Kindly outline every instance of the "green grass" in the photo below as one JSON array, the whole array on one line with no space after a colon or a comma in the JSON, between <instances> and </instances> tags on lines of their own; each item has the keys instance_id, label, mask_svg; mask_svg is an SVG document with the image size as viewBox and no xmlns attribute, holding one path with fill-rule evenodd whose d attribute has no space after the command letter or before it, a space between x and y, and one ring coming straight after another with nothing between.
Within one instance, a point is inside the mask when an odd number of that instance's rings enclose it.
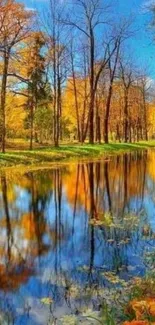
<instances>
[{"instance_id":1,"label":"green grass","mask_svg":"<svg viewBox=\"0 0 155 325\"><path fill-rule=\"evenodd\" d=\"M58 148L50 147L37 148L32 151L26 150L20 150L13 149L15 150L10 149L4 154L0 153L0 167L5 167L23 165L28 166L37 165L50 164L56 162L66 161L72 158L78 159L81 158L92 158L99 157L105 154L105 155L118 154L128 152L135 150L142 150L150 148L155 148L155 141L148 142L141 142L132 144L118 143L103 144L99 145L100 144L90 145L89 144L79 145L75 144L71 145L62 145Z\"/></svg>"}]
</instances>

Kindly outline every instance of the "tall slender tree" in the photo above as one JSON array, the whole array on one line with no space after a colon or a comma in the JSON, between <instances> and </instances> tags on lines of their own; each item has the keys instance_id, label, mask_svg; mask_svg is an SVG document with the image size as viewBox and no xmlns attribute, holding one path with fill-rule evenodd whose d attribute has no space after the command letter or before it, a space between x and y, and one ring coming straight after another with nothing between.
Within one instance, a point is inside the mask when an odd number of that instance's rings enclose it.
<instances>
[{"instance_id":1,"label":"tall slender tree","mask_svg":"<svg viewBox=\"0 0 155 325\"><path fill-rule=\"evenodd\" d=\"M30 134L30 150L34 149L33 148L33 142L34 136L37 134L34 134L34 117L39 101L40 101L44 98L46 98L46 84L45 63L45 59L41 52L42 48L44 45L44 39L41 33L36 32L32 34L32 43L29 54L30 54L30 64L28 65L27 74L28 80L29 78L28 85L28 98L27 105L29 112Z\"/></svg>"},{"instance_id":2,"label":"tall slender tree","mask_svg":"<svg viewBox=\"0 0 155 325\"><path fill-rule=\"evenodd\" d=\"M23 4L18 3L13 0L4 0L0 9L0 52L2 63L1 88L1 92L0 96L1 100L0 112L1 122L1 134L2 152L5 153L6 126L6 117L5 110L6 96L7 82L9 69L9 65L11 56L15 55L16 50L21 42L28 36L32 25L32 19L34 14L26 9Z\"/></svg>"}]
</instances>

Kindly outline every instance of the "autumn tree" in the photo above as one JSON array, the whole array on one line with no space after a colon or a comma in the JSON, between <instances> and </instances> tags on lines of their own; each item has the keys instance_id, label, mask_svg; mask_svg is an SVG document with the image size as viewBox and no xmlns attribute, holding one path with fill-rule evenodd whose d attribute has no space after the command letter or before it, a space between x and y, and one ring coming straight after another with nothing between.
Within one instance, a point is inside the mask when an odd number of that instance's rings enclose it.
<instances>
[{"instance_id":1,"label":"autumn tree","mask_svg":"<svg viewBox=\"0 0 155 325\"><path fill-rule=\"evenodd\" d=\"M105 134L105 142L108 142L108 121L110 109L110 105L112 94L112 85L114 80L118 59L121 44L129 35L128 30L131 22L122 20L122 24L120 27L118 22L111 24L110 19L107 15L110 7L107 3L103 6L100 0L93 0L89 1L83 0L76 0L74 4L73 12L71 13L69 18L66 19L65 24L70 26L77 31L81 42L82 37L83 38L83 42L87 47L87 60L88 70L86 78L89 80L89 110L88 115L89 137L89 142L94 144L95 127L98 129L100 117L99 115L95 114L96 97L99 81L103 72L108 66L110 74L109 77L109 92L106 105L106 112L104 124ZM98 125L95 126L95 118L97 118L96 121ZM77 100L76 102L76 112L77 110ZM115 27L119 25L119 29ZM71 57L72 61L73 64L73 57ZM79 125L78 127L78 134L79 132ZM74 76L75 74L75 68L74 70Z\"/></svg>"},{"instance_id":2,"label":"autumn tree","mask_svg":"<svg viewBox=\"0 0 155 325\"><path fill-rule=\"evenodd\" d=\"M65 106L64 111L67 110L66 106L69 106L67 97L71 97L70 103L72 103L70 111L73 119L74 116L76 118L77 132L76 131L78 141L82 143L85 141L87 135L89 120L89 82L88 59L88 55L87 53L88 49L87 44L80 43L82 44L80 46L74 42L74 34L72 34L69 50L70 62L70 74L66 84L66 90L68 94L65 99ZM76 56L78 52L78 57ZM74 107L75 115L73 109ZM72 100L73 97L73 102Z\"/></svg>"},{"instance_id":3,"label":"autumn tree","mask_svg":"<svg viewBox=\"0 0 155 325\"><path fill-rule=\"evenodd\" d=\"M101 73L105 66L107 62L107 58L104 57L97 73L95 73L95 68L96 52L98 44L96 43L97 39L96 32L100 25L105 24L105 16L103 20L103 14L107 8L103 8L100 0L93 0L89 1L83 0L76 0L74 5L75 7L74 14L71 15L69 19L67 19L65 23L71 26L79 31L87 41L88 49L89 74L89 87L90 91L89 100L89 142L94 144L94 125L95 95L99 78Z\"/></svg>"},{"instance_id":4,"label":"autumn tree","mask_svg":"<svg viewBox=\"0 0 155 325\"><path fill-rule=\"evenodd\" d=\"M53 135L54 145L57 147L59 144L60 139L62 139L62 132L61 128L62 124L62 93L63 85L66 79L67 67L68 60L67 58L66 37L66 33L62 25L62 21L64 6L60 0L50 0L47 12L44 15L43 27L46 31L47 35L47 41L46 43L48 48L47 59L47 68L49 79L51 84L52 92L53 119Z\"/></svg>"},{"instance_id":5,"label":"autumn tree","mask_svg":"<svg viewBox=\"0 0 155 325\"><path fill-rule=\"evenodd\" d=\"M109 79L108 92L106 101L106 105L104 121L104 142L107 143L109 142L109 120L110 112L111 102L113 91L113 85L115 77L119 55L120 48L121 42L121 36L119 40L118 38L118 41L114 57L115 58L111 57L108 62L108 67L107 67L109 74ZM108 46L108 51L110 51L110 43Z\"/></svg>"},{"instance_id":6,"label":"autumn tree","mask_svg":"<svg viewBox=\"0 0 155 325\"><path fill-rule=\"evenodd\" d=\"M18 3L13 0L7 0L2 2L0 9L0 50L2 70L1 75L1 95L0 93L1 101L1 134L2 152L5 153L6 124L6 116L5 111L6 95L7 81L8 77L10 60L12 56L15 56L17 49L22 41L29 35L30 27L32 24L33 13L25 9L24 5Z\"/></svg>"},{"instance_id":7,"label":"autumn tree","mask_svg":"<svg viewBox=\"0 0 155 325\"><path fill-rule=\"evenodd\" d=\"M125 142L128 142L129 140L129 129L130 125L129 116L129 92L132 85L135 81L135 72L132 63L129 61L123 60L123 58L120 58L119 63L120 74L119 75L123 86L124 102L124 138Z\"/></svg>"},{"instance_id":8,"label":"autumn tree","mask_svg":"<svg viewBox=\"0 0 155 325\"><path fill-rule=\"evenodd\" d=\"M41 129L43 125L41 119L41 117L45 118L45 116L48 116L48 120L52 121L49 115L49 102L52 102L51 86L48 80L46 65L47 65L46 58L47 49L46 45L45 36L41 31L32 31L27 38L22 44L21 48L18 51L18 61L15 59L12 63L12 71L9 75L11 76L13 80L10 86L11 91L16 95L25 97L25 102L24 106L27 113L26 119L24 124L26 129L29 130L30 146L30 151L33 147L33 140L38 141L38 134ZM43 140L42 135L39 139ZM39 128L38 125L39 119L40 121Z\"/></svg>"},{"instance_id":9,"label":"autumn tree","mask_svg":"<svg viewBox=\"0 0 155 325\"><path fill-rule=\"evenodd\" d=\"M147 75L144 73L142 73L138 79L138 84L141 94L141 108L142 122L143 134L142 138L147 141L148 141L148 111L149 97L151 90L151 84L149 80L148 79Z\"/></svg>"}]
</instances>

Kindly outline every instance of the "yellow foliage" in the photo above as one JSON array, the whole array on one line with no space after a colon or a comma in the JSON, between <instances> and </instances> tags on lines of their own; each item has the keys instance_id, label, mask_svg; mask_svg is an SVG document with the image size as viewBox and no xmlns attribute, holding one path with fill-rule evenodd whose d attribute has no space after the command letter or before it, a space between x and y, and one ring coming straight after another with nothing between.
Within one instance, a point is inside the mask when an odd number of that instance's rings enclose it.
<instances>
[{"instance_id":1,"label":"yellow foliage","mask_svg":"<svg viewBox=\"0 0 155 325\"><path fill-rule=\"evenodd\" d=\"M41 299L41 302L46 305L50 305L53 301L52 298L49 297L45 297Z\"/></svg>"},{"instance_id":2,"label":"yellow foliage","mask_svg":"<svg viewBox=\"0 0 155 325\"><path fill-rule=\"evenodd\" d=\"M9 135L16 137L20 137L25 136L27 135L27 131L24 128L24 121L26 117L26 112L24 108L25 104L26 98L22 96L13 96L13 94L9 93L7 94L6 107L6 125Z\"/></svg>"}]
</instances>

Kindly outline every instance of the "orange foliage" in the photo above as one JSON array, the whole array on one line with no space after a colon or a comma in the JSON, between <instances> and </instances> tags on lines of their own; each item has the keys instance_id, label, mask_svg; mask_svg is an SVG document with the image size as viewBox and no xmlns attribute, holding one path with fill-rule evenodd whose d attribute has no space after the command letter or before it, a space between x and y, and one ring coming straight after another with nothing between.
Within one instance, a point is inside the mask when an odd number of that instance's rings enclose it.
<instances>
[{"instance_id":1,"label":"orange foliage","mask_svg":"<svg viewBox=\"0 0 155 325\"><path fill-rule=\"evenodd\" d=\"M19 274L17 271L17 266L16 264L10 268L8 274L6 268L4 265L0 264L0 288L6 291L13 289L15 290L19 288L21 284L22 284L28 281L29 277L33 275L34 273L34 271L30 268L32 267L24 267L24 265ZM22 264L21 265L22 267Z\"/></svg>"},{"instance_id":2,"label":"orange foliage","mask_svg":"<svg viewBox=\"0 0 155 325\"><path fill-rule=\"evenodd\" d=\"M148 114L148 133L150 137L153 135L155 135L155 104L153 103L149 103L147 114Z\"/></svg>"},{"instance_id":3,"label":"orange foliage","mask_svg":"<svg viewBox=\"0 0 155 325\"><path fill-rule=\"evenodd\" d=\"M150 316L155 317L155 299L150 298L146 298L146 299L138 301L136 300L131 301L129 306L135 313L136 319L138 320L143 319L146 314Z\"/></svg>"},{"instance_id":4,"label":"orange foliage","mask_svg":"<svg viewBox=\"0 0 155 325\"><path fill-rule=\"evenodd\" d=\"M36 230L37 226L36 223L36 218L32 212L30 213L25 213L21 218L21 228L24 232L24 238L29 240L33 240L36 239ZM43 222L41 223L40 221L39 225L39 229L41 233L44 233L45 229L45 226Z\"/></svg>"},{"instance_id":5,"label":"orange foliage","mask_svg":"<svg viewBox=\"0 0 155 325\"><path fill-rule=\"evenodd\" d=\"M113 93L112 97L110 113L109 122L109 130L113 138L116 139L116 134L123 135L124 121L124 87L121 81L115 81L113 85ZM128 117L133 134L133 139L136 140L135 135L137 126L140 124L144 126L145 122L144 117L143 97L142 90L138 85L132 85L129 90L128 103ZM86 122L88 117L89 107L89 80L76 77L75 81L76 87L78 112L80 125L82 124L84 118L84 125ZM73 86L73 82L72 78L68 78L65 89L63 97L63 113L65 117L70 117L72 124L72 128L76 127L77 121L76 107L75 100L75 91ZM108 94L105 85L101 83L100 87L98 86L96 99L95 104L95 109L98 113L100 118L101 125L103 125L105 113L105 107ZM146 120L148 132L150 138L155 132L154 124L155 116L154 104L146 102Z\"/></svg>"},{"instance_id":6,"label":"orange foliage","mask_svg":"<svg viewBox=\"0 0 155 325\"><path fill-rule=\"evenodd\" d=\"M134 320L132 321L127 321L121 325L155 325L155 323L153 322L149 322L145 320L146 321L139 320L141 321Z\"/></svg>"}]
</instances>

